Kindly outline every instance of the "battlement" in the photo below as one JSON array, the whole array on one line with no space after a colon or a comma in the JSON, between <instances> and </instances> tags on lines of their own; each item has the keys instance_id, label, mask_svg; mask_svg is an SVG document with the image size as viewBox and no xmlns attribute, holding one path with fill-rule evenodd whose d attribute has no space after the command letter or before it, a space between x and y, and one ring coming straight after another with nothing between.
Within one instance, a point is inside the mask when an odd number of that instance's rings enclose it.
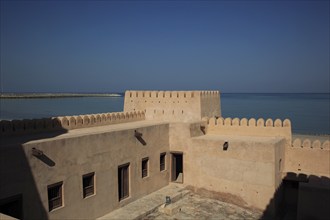
<instances>
[{"instance_id":1,"label":"battlement","mask_svg":"<svg viewBox=\"0 0 330 220\"><path fill-rule=\"evenodd\" d=\"M303 139L298 138L294 139L291 146L293 147L291 148L298 148L317 149L330 150L330 144L329 140L323 141L319 140L315 140L311 141L310 139Z\"/></svg>"},{"instance_id":2,"label":"battlement","mask_svg":"<svg viewBox=\"0 0 330 220\"><path fill-rule=\"evenodd\" d=\"M316 139L312 140L308 138L295 138L292 142L291 146L286 148L285 171L288 172L294 172L298 173L311 174L330 177L330 159L329 161L330 153L330 143L328 138L320 137L320 139Z\"/></svg>"},{"instance_id":3,"label":"battlement","mask_svg":"<svg viewBox=\"0 0 330 220\"><path fill-rule=\"evenodd\" d=\"M135 91L129 90L125 92L125 97L134 98L191 98L205 96L205 97L209 96L209 97L217 95L219 95L219 91Z\"/></svg>"},{"instance_id":4,"label":"battlement","mask_svg":"<svg viewBox=\"0 0 330 220\"><path fill-rule=\"evenodd\" d=\"M219 91L126 91L125 94L124 111L144 111L146 115L146 119L152 120L181 121L186 121L199 120L203 117L221 116L220 107L220 95Z\"/></svg>"},{"instance_id":5,"label":"battlement","mask_svg":"<svg viewBox=\"0 0 330 220\"><path fill-rule=\"evenodd\" d=\"M64 130L68 130L98 126L130 122L144 120L145 118L145 113L138 111L136 112L117 112L97 114L84 115L72 116L64 116L49 118L37 119L11 120L13 121L1 120L0 123L0 135L23 134L36 133L48 131Z\"/></svg>"},{"instance_id":6,"label":"battlement","mask_svg":"<svg viewBox=\"0 0 330 220\"><path fill-rule=\"evenodd\" d=\"M240 118L214 118L216 117L208 118L206 117L202 119L207 122L208 127L207 128L207 133L210 134L233 135L252 136L282 136L291 141L291 123L289 119L285 119L284 121L277 119L274 121L270 119L265 120L261 118L257 119L253 118L248 119L246 118L238 119Z\"/></svg>"}]
</instances>

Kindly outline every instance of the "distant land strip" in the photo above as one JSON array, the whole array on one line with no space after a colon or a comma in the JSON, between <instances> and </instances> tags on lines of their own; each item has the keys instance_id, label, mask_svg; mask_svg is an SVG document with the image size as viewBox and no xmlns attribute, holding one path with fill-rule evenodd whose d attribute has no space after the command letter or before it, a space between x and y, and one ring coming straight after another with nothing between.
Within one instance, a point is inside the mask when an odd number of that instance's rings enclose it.
<instances>
[{"instance_id":1,"label":"distant land strip","mask_svg":"<svg viewBox=\"0 0 330 220\"><path fill-rule=\"evenodd\" d=\"M0 96L0 98L8 99L21 98L62 98L81 97L121 97L122 95L118 93L1 93Z\"/></svg>"}]
</instances>

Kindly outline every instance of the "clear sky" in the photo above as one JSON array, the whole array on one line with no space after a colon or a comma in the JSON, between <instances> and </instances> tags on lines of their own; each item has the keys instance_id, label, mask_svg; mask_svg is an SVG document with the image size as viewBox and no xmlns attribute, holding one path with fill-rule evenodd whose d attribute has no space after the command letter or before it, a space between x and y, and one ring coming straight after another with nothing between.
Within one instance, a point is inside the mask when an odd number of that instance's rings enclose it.
<instances>
[{"instance_id":1,"label":"clear sky","mask_svg":"<svg viewBox=\"0 0 330 220\"><path fill-rule=\"evenodd\" d=\"M121 92L128 89L151 90L219 90L223 92L329 92L329 1L185 1L7 1L1 0L1 88L3 92Z\"/></svg>"}]
</instances>

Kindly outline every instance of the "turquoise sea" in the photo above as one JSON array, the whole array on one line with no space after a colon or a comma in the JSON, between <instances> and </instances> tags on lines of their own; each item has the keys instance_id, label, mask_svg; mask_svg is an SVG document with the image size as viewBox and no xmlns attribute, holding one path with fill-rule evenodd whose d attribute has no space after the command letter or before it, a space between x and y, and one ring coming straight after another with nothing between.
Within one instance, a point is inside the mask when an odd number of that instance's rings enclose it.
<instances>
[{"instance_id":1,"label":"turquoise sea","mask_svg":"<svg viewBox=\"0 0 330 220\"><path fill-rule=\"evenodd\" d=\"M264 118L281 119L290 118L294 133L307 134L330 134L330 93L314 94L268 94L226 93L221 95L221 108L223 117L253 118ZM76 97L72 98L66 98L12 99L0 99L0 120L25 119L40 118L67 115L92 114L94 113L115 112L123 110L124 97L83 97L79 98Z\"/></svg>"}]
</instances>

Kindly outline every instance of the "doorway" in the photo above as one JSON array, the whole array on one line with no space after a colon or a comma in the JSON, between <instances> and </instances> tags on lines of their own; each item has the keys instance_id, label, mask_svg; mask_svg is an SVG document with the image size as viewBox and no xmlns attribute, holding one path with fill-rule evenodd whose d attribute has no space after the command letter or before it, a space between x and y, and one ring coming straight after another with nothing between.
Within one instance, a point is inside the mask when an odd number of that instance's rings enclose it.
<instances>
[{"instance_id":1,"label":"doorway","mask_svg":"<svg viewBox=\"0 0 330 220\"><path fill-rule=\"evenodd\" d=\"M183 153L181 152L177 153L171 153L171 181L174 182L179 183L183 183Z\"/></svg>"},{"instance_id":2,"label":"doorway","mask_svg":"<svg viewBox=\"0 0 330 220\"><path fill-rule=\"evenodd\" d=\"M128 197L129 197L129 163L127 164L125 164L118 167L118 191L119 201L120 201Z\"/></svg>"}]
</instances>

